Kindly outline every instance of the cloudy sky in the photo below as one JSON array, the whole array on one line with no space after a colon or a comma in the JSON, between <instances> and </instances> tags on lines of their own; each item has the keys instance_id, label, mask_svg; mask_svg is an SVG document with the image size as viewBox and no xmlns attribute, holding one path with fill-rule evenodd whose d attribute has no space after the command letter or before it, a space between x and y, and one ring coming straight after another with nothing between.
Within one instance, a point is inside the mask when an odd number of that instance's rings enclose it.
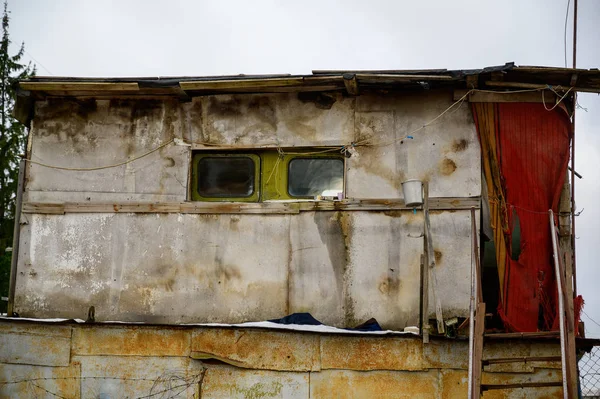
<instances>
[{"instance_id":1,"label":"cloudy sky","mask_svg":"<svg viewBox=\"0 0 600 399\"><path fill-rule=\"evenodd\" d=\"M478 68L513 61L519 65L565 66L564 26L568 0L524 0L385 1L381 0L357 1L188 1L8 0L12 18L10 31L13 42L26 44L26 58L38 64L38 75L69 76L145 76L289 73L307 74L313 69L422 69L440 68L457 69ZM600 266L596 252L600 247L600 96L592 94L583 94L578 97L580 106L576 119L576 170L585 177L576 182L577 207L584 212L577 219L577 251L578 289L586 301L584 320L589 336L600 337L600 315ZM582 68L599 68L600 62L600 0L579 0L577 67ZM572 66L572 31L573 1L571 1L567 40L567 65Z\"/></svg>"}]
</instances>

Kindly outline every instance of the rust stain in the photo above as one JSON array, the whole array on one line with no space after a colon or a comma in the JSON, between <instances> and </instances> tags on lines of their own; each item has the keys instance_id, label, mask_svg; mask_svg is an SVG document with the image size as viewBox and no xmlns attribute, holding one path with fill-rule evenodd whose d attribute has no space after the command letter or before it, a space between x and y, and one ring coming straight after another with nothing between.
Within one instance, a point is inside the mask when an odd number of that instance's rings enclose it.
<instances>
[{"instance_id":1,"label":"rust stain","mask_svg":"<svg viewBox=\"0 0 600 399\"><path fill-rule=\"evenodd\" d=\"M321 369L375 370L424 370L422 344L417 337L387 338L378 337L378 339L357 337L321 336Z\"/></svg>"},{"instance_id":2,"label":"rust stain","mask_svg":"<svg viewBox=\"0 0 600 399\"><path fill-rule=\"evenodd\" d=\"M448 158L444 158L440 163L439 167L439 171L444 175L449 175L453 173L457 168L456 164L453 160Z\"/></svg>"},{"instance_id":3,"label":"rust stain","mask_svg":"<svg viewBox=\"0 0 600 399\"><path fill-rule=\"evenodd\" d=\"M313 139L316 137L317 131L315 127L308 124L309 120L305 118L301 117L297 117L295 118L291 118L285 122L287 128L291 131L306 138Z\"/></svg>"},{"instance_id":4,"label":"rust stain","mask_svg":"<svg viewBox=\"0 0 600 399\"><path fill-rule=\"evenodd\" d=\"M215 358L234 363L239 367L268 370L313 371L320 369L319 358L319 337L315 335L266 331L210 329L198 330L193 333L191 346L192 357L207 358Z\"/></svg>"},{"instance_id":5,"label":"rust stain","mask_svg":"<svg viewBox=\"0 0 600 399\"><path fill-rule=\"evenodd\" d=\"M378 286L379 291L383 294L393 296L397 295L400 289L401 283L398 278L397 273L391 268L390 271L387 275L385 275L380 278L380 282Z\"/></svg>"},{"instance_id":6,"label":"rust stain","mask_svg":"<svg viewBox=\"0 0 600 399\"><path fill-rule=\"evenodd\" d=\"M436 249L437 250L434 250L435 261L438 266L442 261L443 255L443 253L442 252Z\"/></svg>"},{"instance_id":7,"label":"rust stain","mask_svg":"<svg viewBox=\"0 0 600 399\"><path fill-rule=\"evenodd\" d=\"M242 115L241 108L242 102L240 97L234 96L229 96L225 98L221 96L213 96L209 98L208 113L217 117L223 117L228 118L240 116Z\"/></svg>"},{"instance_id":8,"label":"rust stain","mask_svg":"<svg viewBox=\"0 0 600 399\"><path fill-rule=\"evenodd\" d=\"M457 139L455 139L452 145L452 150L455 152L461 152L467 149L469 145L468 141L464 138L459 140Z\"/></svg>"},{"instance_id":9,"label":"rust stain","mask_svg":"<svg viewBox=\"0 0 600 399\"><path fill-rule=\"evenodd\" d=\"M317 92L300 92L297 96L300 101L304 103L313 103L317 108L326 110L331 109L333 105L337 100L336 95L332 94Z\"/></svg>"},{"instance_id":10,"label":"rust stain","mask_svg":"<svg viewBox=\"0 0 600 399\"><path fill-rule=\"evenodd\" d=\"M148 326L106 327L99 328L93 326L74 329L73 333L72 354L77 355L120 355L125 356L129 355L146 356L188 356L190 351L190 330L163 327L159 328Z\"/></svg>"},{"instance_id":11,"label":"rust stain","mask_svg":"<svg viewBox=\"0 0 600 399\"><path fill-rule=\"evenodd\" d=\"M345 398L434 398L439 397L438 374L436 370L424 371L375 371L367 373L344 370L327 370L311 375L311 397L320 398L340 397Z\"/></svg>"}]
</instances>

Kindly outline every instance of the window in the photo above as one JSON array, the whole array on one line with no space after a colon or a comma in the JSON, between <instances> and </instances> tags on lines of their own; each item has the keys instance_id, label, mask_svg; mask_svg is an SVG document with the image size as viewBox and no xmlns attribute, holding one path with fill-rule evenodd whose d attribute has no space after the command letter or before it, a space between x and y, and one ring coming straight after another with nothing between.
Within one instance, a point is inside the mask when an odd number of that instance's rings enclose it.
<instances>
[{"instance_id":1,"label":"window","mask_svg":"<svg viewBox=\"0 0 600 399\"><path fill-rule=\"evenodd\" d=\"M299 197L313 197L318 195L325 196L336 196L343 191L343 175L344 163L342 159L328 158L296 158L289 161L288 174L288 192L290 196Z\"/></svg>"},{"instance_id":2,"label":"window","mask_svg":"<svg viewBox=\"0 0 600 399\"><path fill-rule=\"evenodd\" d=\"M254 153L229 153L201 151L193 153L191 199L195 201L214 201L253 202L273 200L310 199L319 196L336 197L344 191L344 158L339 154L320 153L314 154L314 149L300 150L294 148L294 153L281 155L276 150L267 150Z\"/></svg>"},{"instance_id":3,"label":"window","mask_svg":"<svg viewBox=\"0 0 600 399\"><path fill-rule=\"evenodd\" d=\"M258 201L259 193L257 189L257 183L259 176L260 159L255 154L195 154L193 162L192 199L204 201Z\"/></svg>"}]
</instances>

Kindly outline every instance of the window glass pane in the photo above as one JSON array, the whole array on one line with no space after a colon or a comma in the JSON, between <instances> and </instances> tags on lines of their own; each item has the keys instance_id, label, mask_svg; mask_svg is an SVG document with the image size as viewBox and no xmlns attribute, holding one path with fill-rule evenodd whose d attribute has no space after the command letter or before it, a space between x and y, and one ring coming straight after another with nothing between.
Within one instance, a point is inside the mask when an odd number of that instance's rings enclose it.
<instances>
[{"instance_id":1,"label":"window glass pane","mask_svg":"<svg viewBox=\"0 0 600 399\"><path fill-rule=\"evenodd\" d=\"M290 161L289 165L288 184L288 191L291 196L304 197L308 196L313 197L319 195L330 196L334 196L343 191L343 173L344 165L343 160L339 159L315 158L312 159L298 158Z\"/></svg>"},{"instance_id":2,"label":"window glass pane","mask_svg":"<svg viewBox=\"0 0 600 399\"><path fill-rule=\"evenodd\" d=\"M199 160L197 173L198 179L198 194L204 197L247 197L253 194L255 183L255 166L254 162L250 157L204 157Z\"/></svg>"}]
</instances>

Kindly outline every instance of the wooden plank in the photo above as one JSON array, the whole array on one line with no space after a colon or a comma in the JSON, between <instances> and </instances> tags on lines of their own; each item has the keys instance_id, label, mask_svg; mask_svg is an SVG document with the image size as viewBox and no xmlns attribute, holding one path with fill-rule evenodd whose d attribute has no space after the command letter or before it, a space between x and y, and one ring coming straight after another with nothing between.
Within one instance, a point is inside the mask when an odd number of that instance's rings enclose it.
<instances>
[{"instance_id":1,"label":"wooden plank","mask_svg":"<svg viewBox=\"0 0 600 399\"><path fill-rule=\"evenodd\" d=\"M548 88L548 84L521 83L523 82L505 82L485 81L486 86L495 87L519 88L530 89L541 89ZM572 87L571 91L578 92L583 92L600 93L600 87L596 88L588 87ZM558 91L558 90L565 91L570 87L562 86L558 89L558 85L554 85L553 88Z\"/></svg>"},{"instance_id":2,"label":"wooden plank","mask_svg":"<svg viewBox=\"0 0 600 399\"><path fill-rule=\"evenodd\" d=\"M430 327L429 323L428 302L429 297L428 268L425 262L425 254L422 254L420 258L421 260L421 300L422 304L421 309L421 331L423 339L423 344L429 343L429 331Z\"/></svg>"},{"instance_id":3,"label":"wooden plank","mask_svg":"<svg viewBox=\"0 0 600 399\"><path fill-rule=\"evenodd\" d=\"M481 361L484 366L492 364L520 363L535 362L552 362L561 361L561 356L530 356L528 357L502 358L486 359Z\"/></svg>"},{"instance_id":4,"label":"wooden plank","mask_svg":"<svg viewBox=\"0 0 600 399\"><path fill-rule=\"evenodd\" d=\"M12 317L13 315L17 273L18 259L20 240L21 224L20 223L22 207L22 199L24 188L24 184L26 163L24 159L21 159L19 166L16 197L15 202L15 210L13 232L13 238L9 287L7 309L7 315Z\"/></svg>"},{"instance_id":5,"label":"wooden plank","mask_svg":"<svg viewBox=\"0 0 600 399\"><path fill-rule=\"evenodd\" d=\"M538 332L523 332L501 333L491 333L485 334L485 337L491 339L526 339L549 338L559 338L560 334L558 331L542 331Z\"/></svg>"},{"instance_id":6,"label":"wooden plank","mask_svg":"<svg viewBox=\"0 0 600 399\"><path fill-rule=\"evenodd\" d=\"M429 276L431 279L431 292L434 300L438 333L443 334L445 331L441 302L439 295L437 279L436 264L430 227L429 210L429 194L428 183L424 182L424 202L423 209L425 222L424 231L425 246L426 248L425 257L427 268L429 271Z\"/></svg>"},{"instance_id":7,"label":"wooden plank","mask_svg":"<svg viewBox=\"0 0 600 399\"><path fill-rule=\"evenodd\" d=\"M478 87L478 84L479 74L475 74L477 75L470 75L466 76L466 85L468 89L474 89Z\"/></svg>"},{"instance_id":8,"label":"wooden plank","mask_svg":"<svg viewBox=\"0 0 600 399\"><path fill-rule=\"evenodd\" d=\"M344 83L347 91L349 95L353 96L357 96L359 93L358 83L357 82L356 75L346 74L342 76L344 77Z\"/></svg>"},{"instance_id":9,"label":"wooden plank","mask_svg":"<svg viewBox=\"0 0 600 399\"><path fill-rule=\"evenodd\" d=\"M104 82L62 82L58 81L48 82L33 82L25 81L19 83L19 87L24 90L35 91L100 91L104 92L109 91L135 91L139 90L138 82L118 82L114 83Z\"/></svg>"},{"instance_id":10,"label":"wooden plank","mask_svg":"<svg viewBox=\"0 0 600 399\"><path fill-rule=\"evenodd\" d=\"M482 371L483 343L485 328L485 303L478 303L475 316L474 346L473 355L473 373L472 380L473 384L472 389L473 394L472 399L479 399L481 395L481 388L482 390L481 381Z\"/></svg>"},{"instance_id":11,"label":"wooden plank","mask_svg":"<svg viewBox=\"0 0 600 399\"><path fill-rule=\"evenodd\" d=\"M23 206L22 212L32 214L64 214L64 203L39 203L25 202Z\"/></svg>"},{"instance_id":12,"label":"wooden plank","mask_svg":"<svg viewBox=\"0 0 600 399\"><path fill-rule=\"evenodd\" d=\"M544 100L542 100L542 93L540 92L515 93L510 91L499 91L495 92L481 91L476 90L469 94L468 101L473 102L488 103L486 102L499 103L542 103L543 101L547 104L555 104L557 97L553 92L548 91L544 91ZM455 102L459 100L470 90L454 90L453 98Z\"/></svg>"},{"instance_id":13,"label":"wooden plank","mask_svg":"<svg viewBox=\"0 0 600 399\"><path fill-rule=\"evenodd\" d=\"M178 84L184 90L215 90L238 89L258 89L271 88L296 87L314 85L323 85L337 87L342 87L343 83L343 76L334 76L332 77L317 77L311 78L297 77L291 78L287 77L283 78L251 79L234 79L195 81L183 81Z\"/></svg>"},{"instance_id":14,"label":"wooden plank","mask_svg":"<svg viewBox=\"0 0 600 399\"><path fill-rule=\"evenodd\" d=\"M113 203L101 202L87 202L45 203L28 202L23 204L23 213L34 214L94 213L192 213L211 214L226 213L230 214L239 213L269 214L286 213L290 214L308 211L384 211L395 210L412 211L413 207L406 207L403 200L380 200L370 199L368 200L321 201L283 201L248 203L240 202L118 202ZM440 211L451 210L467 210L479 203L479 198L433 198L431 201L430 210Z\"/></svg>"},{"instance_id":15,"label":"wooden plank","mask_svg":"<svg viewBox=\"0 0 600 399\"><path fill-rule=\"evenodd\" d=\"M486 384L482 385L482 391L497 390L502 390L530 388L556 387L562 386L562 382L558 381L556 382L535 382L523 383L501 384ZM577 396L573 396L572 398L577 398Z\"/></svg>"},{"instance_id":16,"label":"wooden plank","mask_svg":"<svg viewBox=\"0 0 600 399\"><path fill-rule=\"evenodd\" d=\"M357 73L356 78L360 80L385 81L424 81L429 80L446 81L457 80L451 76L443 75L429 75L395 74L377 74Z\"/></svg>"},{"instance_id":17,"label":"wooden plank","mask_svg":"<svg viewBox=\"0 0 600 399\"><path fill-rule=\"evenodd\" d=\"M561 261L564 275L563 280L565 289L563 291L565 297L566 327L566 356L567 374L569 397L577 397L578 375L578 371L575 337L574 312L572 276L572 259L569 252L561 254Z\"/></svg>"}]
</instances>

